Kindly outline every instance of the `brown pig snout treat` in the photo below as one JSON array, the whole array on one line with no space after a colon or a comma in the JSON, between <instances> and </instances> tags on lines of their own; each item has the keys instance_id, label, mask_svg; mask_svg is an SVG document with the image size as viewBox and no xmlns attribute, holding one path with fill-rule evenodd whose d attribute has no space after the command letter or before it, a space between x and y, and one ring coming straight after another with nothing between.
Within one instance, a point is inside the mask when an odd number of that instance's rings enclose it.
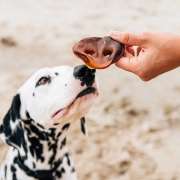
<instances>
[{"instance_id":1,"label":"brown pig snout treat","mask_svg":"<svg viewBox=\"0 0 180 180\"><path fill-rule=\"evenodd\" d=\"M111 37L107 36L105 37L91 37L80 40L79 42L74 45L73 50L74 54L84 61L89 67L97 69L102 69L106 68L117 61L123 56L124 50L124 45L112 39Z\"/></svg>"}]
</instances>

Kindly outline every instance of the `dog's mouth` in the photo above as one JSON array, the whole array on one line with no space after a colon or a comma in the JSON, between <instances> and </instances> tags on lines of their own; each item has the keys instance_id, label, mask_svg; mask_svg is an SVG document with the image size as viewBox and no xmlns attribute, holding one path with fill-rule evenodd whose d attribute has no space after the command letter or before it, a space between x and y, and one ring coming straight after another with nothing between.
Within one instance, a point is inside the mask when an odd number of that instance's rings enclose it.
<instances>
[{"instance_id":1,"label":"dog's mouth","mask_svg":"<svg viewBox=\"0 0 180 180\"><path fill-rule=\"evenodd\" d=\"M89 87L87 88L82 91L76 96L75 100L83 96L94 93L96 92L96 88L94 87Z\"/></svg>"},{"instance_id":2,"label":"dog's mouth","mask_svg":"<svg viewBox=\"0 0 180 180\"><path fill-rule=\"evenodd\" d=\"M64 115L66 110L70 109L72 106L79 98L90 95L90 94L94 94L98 95L97 89L94 87L87 87L87 88L81 91L76 97L67 107L63 108L62 108L57 111L52 115L52 119L53 119L60 115L60 114L63 115Z\"/></svg>"}]
</instances>

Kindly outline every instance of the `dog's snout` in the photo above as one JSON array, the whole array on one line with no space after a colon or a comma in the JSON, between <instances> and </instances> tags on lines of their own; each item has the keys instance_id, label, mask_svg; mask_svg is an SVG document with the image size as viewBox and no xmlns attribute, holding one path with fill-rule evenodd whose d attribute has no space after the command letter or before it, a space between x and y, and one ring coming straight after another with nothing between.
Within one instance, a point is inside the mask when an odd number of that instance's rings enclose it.
<instances>
[{"instance_id":1,"label":"dog's snout","mask_svg":"<svg viewBox=\"0 0 180 180\"><path fill-rule=\"evenodd\" d=\"M88 86L92 86L95 80L95 74L96 70L94 69L89 69L87 66L83 65L78 65L80 66L76 66L74 69L74 70L73 74L75 78L80 80L82 83L83 86L84 84Z\"/></svg>"}]
</instances>

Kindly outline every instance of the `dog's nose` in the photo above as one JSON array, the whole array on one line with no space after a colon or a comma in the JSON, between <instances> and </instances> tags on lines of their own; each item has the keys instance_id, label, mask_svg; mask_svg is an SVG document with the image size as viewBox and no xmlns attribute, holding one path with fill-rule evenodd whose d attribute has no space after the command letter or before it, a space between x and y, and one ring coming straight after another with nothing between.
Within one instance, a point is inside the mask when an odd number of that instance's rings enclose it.
<instances>
[{"instance_id":1,"label":"dog's nose","mask_svg":"<svg viewBox=\"0 0 180 180\"><path fill-rule=\"evenodd\" d=\"M82 85L92 86L95 80L95 74L96 70L94 69L89 69L87 66L83 65L79 65L75 67L74 70L73 74L75 78L80 80L82 83Z\"/></svg>"}]
</instances>

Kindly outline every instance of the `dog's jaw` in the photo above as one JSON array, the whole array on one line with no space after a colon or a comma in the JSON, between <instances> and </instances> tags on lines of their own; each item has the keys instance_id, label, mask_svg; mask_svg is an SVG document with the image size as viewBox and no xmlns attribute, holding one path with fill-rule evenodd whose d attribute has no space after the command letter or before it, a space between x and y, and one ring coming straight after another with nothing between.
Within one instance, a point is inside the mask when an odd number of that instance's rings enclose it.
<instances>
[{"instance_id":1,"label":"dog's jaw","mask_svg":"<svg viewBox=\"0 0 180 180\"><path fill-rule=\"evenodd\" d=\"M98 95L98 91L94 91L93 93L90 93L86 95L76 98L69 106L56 112L52 118L52 122L55 122L55 124L59 124L67 122L71 122L72 123L77 120L78 120L87 113L92 105L92 102L95 101L95 100Z\"/></svg>"}]
</instances>

